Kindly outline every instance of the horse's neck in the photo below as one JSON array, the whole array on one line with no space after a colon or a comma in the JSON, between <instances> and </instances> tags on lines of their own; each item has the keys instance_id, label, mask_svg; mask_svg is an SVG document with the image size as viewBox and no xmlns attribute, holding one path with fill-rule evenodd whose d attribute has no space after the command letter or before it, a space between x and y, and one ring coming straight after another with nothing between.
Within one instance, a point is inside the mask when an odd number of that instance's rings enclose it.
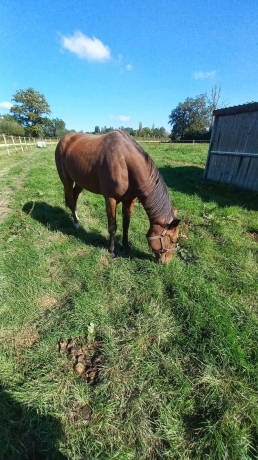
<instances>
[{"instance_id":1,"label":"horse's neck","mask_svg":"<svg viewBox=\"0 0 258 460\"><path fill-rule=\"evenodd\" d=\"M142 204L148 216L151 226L157 223L163 225L170 223L173 219L173 213L171 204L167 189L167 188L162 177L161 177L159 173L156 177L149 177L139 188L139 192L138 199Z\"/></svg>"}]
</instances>

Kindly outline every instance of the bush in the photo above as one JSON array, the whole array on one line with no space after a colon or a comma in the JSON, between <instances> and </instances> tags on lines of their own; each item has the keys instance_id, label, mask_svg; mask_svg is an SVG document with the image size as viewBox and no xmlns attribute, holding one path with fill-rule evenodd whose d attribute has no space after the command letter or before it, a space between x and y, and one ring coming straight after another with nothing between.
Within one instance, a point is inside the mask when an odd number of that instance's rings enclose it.
<instances>
[{"instance_id":1,"label":"bush","mask_svg":"<svg viewBox=\"0 0 258 460\"><path fill-rule=\"evenodd\" d=\"M12 121L0 120L0 134L10 135L19 136L24 136L25 134L25 132L23 126L16 122Z\"/></svg>"}]
</instances>

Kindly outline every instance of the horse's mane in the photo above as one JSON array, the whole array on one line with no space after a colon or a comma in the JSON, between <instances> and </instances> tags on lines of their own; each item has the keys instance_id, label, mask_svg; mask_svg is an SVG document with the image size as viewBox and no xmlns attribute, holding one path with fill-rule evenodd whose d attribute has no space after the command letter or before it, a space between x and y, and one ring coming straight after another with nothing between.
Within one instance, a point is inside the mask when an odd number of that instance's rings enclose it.
<instances>
[{"instance_id":1,"label":"horse's mane","mask_svg":"<svg viewBox=\"0 0 258 460\"><path fill-rule=\"evenodd\" d=\"M128 139L134 146L144 157L149 171L149 175L144 183L140 184L139 191L139 199L142 203L149 218L153 221L159 223L168 223L172 222L174 216L170 199L167 187L163 178L149 154L136 142L134 138L124 131L119 130L123 137Z\"/></svg>"}]
</instances>

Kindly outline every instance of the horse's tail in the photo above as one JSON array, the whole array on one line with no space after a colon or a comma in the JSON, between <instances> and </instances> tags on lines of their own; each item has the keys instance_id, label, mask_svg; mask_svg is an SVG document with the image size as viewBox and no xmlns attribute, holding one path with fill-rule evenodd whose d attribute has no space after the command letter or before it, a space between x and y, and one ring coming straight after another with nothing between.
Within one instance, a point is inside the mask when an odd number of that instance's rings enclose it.
<instances>
[{"instance_id":1,"label":"horse's tail","mask_svg":"<svg viewBox=\"0 0 258 460\"><path fill-rule=\"evenodd\" d=\"M67 174L64 163L64 154L66 146L65 141L68 136L69 138L69 135L65 135L59 142L56 148L55 153L55 158L57 170L60 178L64 186L64 198L65 206L70 207L69 204L68 198L66 193L65 190L67 183Z\"/></svg>"}]
</instances>

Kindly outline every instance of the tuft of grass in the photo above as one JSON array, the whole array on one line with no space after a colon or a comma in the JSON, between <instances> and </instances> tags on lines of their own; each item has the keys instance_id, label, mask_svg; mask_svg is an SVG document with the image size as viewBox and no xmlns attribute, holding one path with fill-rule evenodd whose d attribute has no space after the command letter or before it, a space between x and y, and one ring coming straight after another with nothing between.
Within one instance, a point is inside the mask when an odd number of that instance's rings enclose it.
<instances>
[{"instance_id":1,"label":"tuft of grass","mask_svg":"<svg viewBox=\"0 0 258 460\"><path fill-rule=\"evenodd\" d=\"M122 220L119 206L116 244L119 257L113 262L107 251L107 223L103 197L84 192L79 198L78 209L81 225L78 231L73 228L71 216L64 203L62 186L56 172L53 147L0 157L1 167L0 183L5 202L1 221L0 272L0 353L1 357L0 378L0 457L6 459L40 458L146 460L153 459L256 459L258 435L257 382L258 370L257 339L258 325L257 194L203 180L203 170L207 153L207 145L143 145L152 155L167 183L174 207L178 208L181 226L178 248L171 263L163 268L155 263L146 243L145 235L148 228L148 219L141 205L136 205L130 227L132 250L128 253L121 245ZM87 384L76 376L71 362L57 350L59 338L75 338L89 333L92 322L97 336L101 337L103 364L96 385ZM90 419L83 416L85 406L90 412Z\"/></svg>"}]
</instances>

